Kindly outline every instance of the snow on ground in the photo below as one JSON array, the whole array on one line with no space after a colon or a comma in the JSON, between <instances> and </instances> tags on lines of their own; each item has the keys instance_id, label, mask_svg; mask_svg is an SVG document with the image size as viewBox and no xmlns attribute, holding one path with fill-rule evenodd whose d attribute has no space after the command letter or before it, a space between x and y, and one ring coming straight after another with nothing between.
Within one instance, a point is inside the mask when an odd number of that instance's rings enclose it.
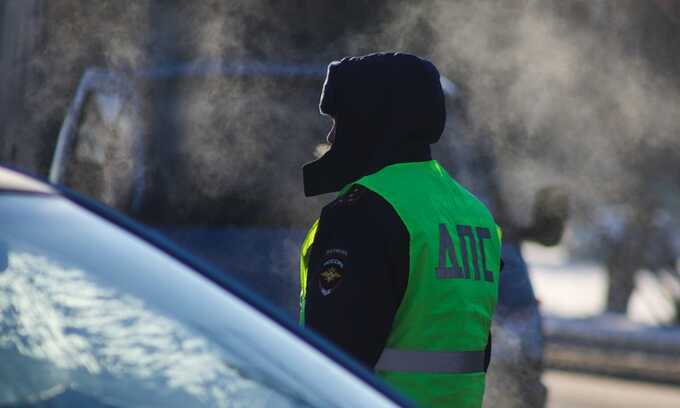
<instances>
[{"instance_id":1,"label":"snow on ground","mask_svg":"<svg viewBox=\"0 0 680 408\"><path fill-rule=\"evenodd\" d=\"M600 314L604 311L607 286L607 277L603 266L594 262L579 262L568 258L564 247L547 248L536 244L524 243L522 250L529 267L532 283L543 312L564 317L586 317ZM672 306L665 296L665 285L654 274L642 271L636 278L636 288L632 296L628 314L630 319L638 323L656 324L669 321L673 316Z\"/></svg>"}]
</instances>

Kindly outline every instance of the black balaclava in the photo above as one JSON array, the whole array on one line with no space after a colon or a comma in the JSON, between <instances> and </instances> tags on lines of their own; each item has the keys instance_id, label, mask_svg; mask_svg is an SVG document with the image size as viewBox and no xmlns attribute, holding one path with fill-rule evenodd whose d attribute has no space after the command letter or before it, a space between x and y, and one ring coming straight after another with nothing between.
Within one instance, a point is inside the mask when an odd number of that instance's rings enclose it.
<instances>
[{"instance_id":1,"label":"black balaclava","mask_svg":"<svg viewBox=\"0 0 680 408\"><path fill-rule=\"evenodd\" d=\"M395 149L429 149L429 145L438 141L444 129L446 114L444 99L439 73L431 62L412 55L399 53L379 53L358 57L348 57L329 64L320 102L320 112L335 119L336 127L335 141L329 151L319 159L303 165L303 177L305 196L312 196L337 191L347 184L380 169L382 164L378 152Z\"/></svg>"}]
</instances>

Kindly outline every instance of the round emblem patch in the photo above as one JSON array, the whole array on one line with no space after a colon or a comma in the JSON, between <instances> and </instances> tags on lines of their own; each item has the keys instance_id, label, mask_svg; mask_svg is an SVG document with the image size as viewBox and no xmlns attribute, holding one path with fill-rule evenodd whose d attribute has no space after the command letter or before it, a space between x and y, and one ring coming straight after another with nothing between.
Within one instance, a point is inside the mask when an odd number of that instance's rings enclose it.
<instances>
[{"instance_id":1,"label":"round emblem patch","mask_svg":"<svg viewBox=\"0 0 680 408\"><path fill-rule=\"evenodd\" d=\"M332 258L325 260L322 264L321 271L319 277L319 285L322 295L327 296L335 290L341 282L344 275L344 262L337 258Z\"/></svg>"}]
</instances>

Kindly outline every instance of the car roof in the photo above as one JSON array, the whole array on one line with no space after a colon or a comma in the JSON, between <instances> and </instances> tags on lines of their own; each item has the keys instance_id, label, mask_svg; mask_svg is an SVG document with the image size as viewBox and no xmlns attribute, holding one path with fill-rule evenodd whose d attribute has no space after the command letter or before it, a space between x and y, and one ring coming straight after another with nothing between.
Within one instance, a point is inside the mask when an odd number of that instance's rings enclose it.
<instances>
[{"instance_id":1,"label":"car roof","mask_svg":"<svg viewBox=\"0 0 680 408\"><path fill-rule=\"evenodd\" d=\"M264 77L324 79L327 71L327 64L311 63L270 62L258 61L239 61L231 62L198 60L190 62L182 62L133 71L130 77L150 79L165 79L177 77L206 76L239 76ZM459 86L440 73L440 81L445 95L456 98L460 96ZM117 72L108 68L92 68L86 70L85 77L108 76Z\"/></svg>"},{"instance_id":2,"label":"car roof","mask_svg":"<svg viewBox=\"0 0 680 408\"><path fill-rule=\"evenodd\" d=\"M195 61L159 66L134 72L134 76L152 78L166 78L180 76L208 76L212 75L225 76L258 76L281 77L295 77L324 78L326 73L326 66L321 64L299 63L277 63L258 61L219 62L199 61Z\"/></svg>"},{"instance_id":3,"label":"car roof","mask_svg":"<svg viewBox=\"0 0 680 408\"><path fill-rule=\"evenodd\" d=\"M57 192L49 185L19 172L0 166L0 192L9 191L33 193L46 194L56 194Z\"/></svg>"}]
</instances>

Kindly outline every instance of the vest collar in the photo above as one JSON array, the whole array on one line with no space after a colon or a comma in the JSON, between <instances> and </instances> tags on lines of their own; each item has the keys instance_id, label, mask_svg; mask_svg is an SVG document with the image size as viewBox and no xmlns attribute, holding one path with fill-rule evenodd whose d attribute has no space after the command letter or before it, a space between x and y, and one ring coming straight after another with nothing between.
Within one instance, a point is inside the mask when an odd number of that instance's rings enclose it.
<instances>
[{"instance_id":1,"label":"vest collar","mask_svg":"<svg viewBox=\"0 0 680 408\"><path fill-rule=\"evenodd\" d=\"M336 149L332 148L318 160L303 165L303 179L305 195L312 196L339 191L345 186L354 182L362 177L376 172L389 165L400 163L428 161L432 159L429 144L410 141L403 141L392 143L384 143L371 154L367 160L357 160L352 153L352 149Z\"/></svg>"}]
</instances>

